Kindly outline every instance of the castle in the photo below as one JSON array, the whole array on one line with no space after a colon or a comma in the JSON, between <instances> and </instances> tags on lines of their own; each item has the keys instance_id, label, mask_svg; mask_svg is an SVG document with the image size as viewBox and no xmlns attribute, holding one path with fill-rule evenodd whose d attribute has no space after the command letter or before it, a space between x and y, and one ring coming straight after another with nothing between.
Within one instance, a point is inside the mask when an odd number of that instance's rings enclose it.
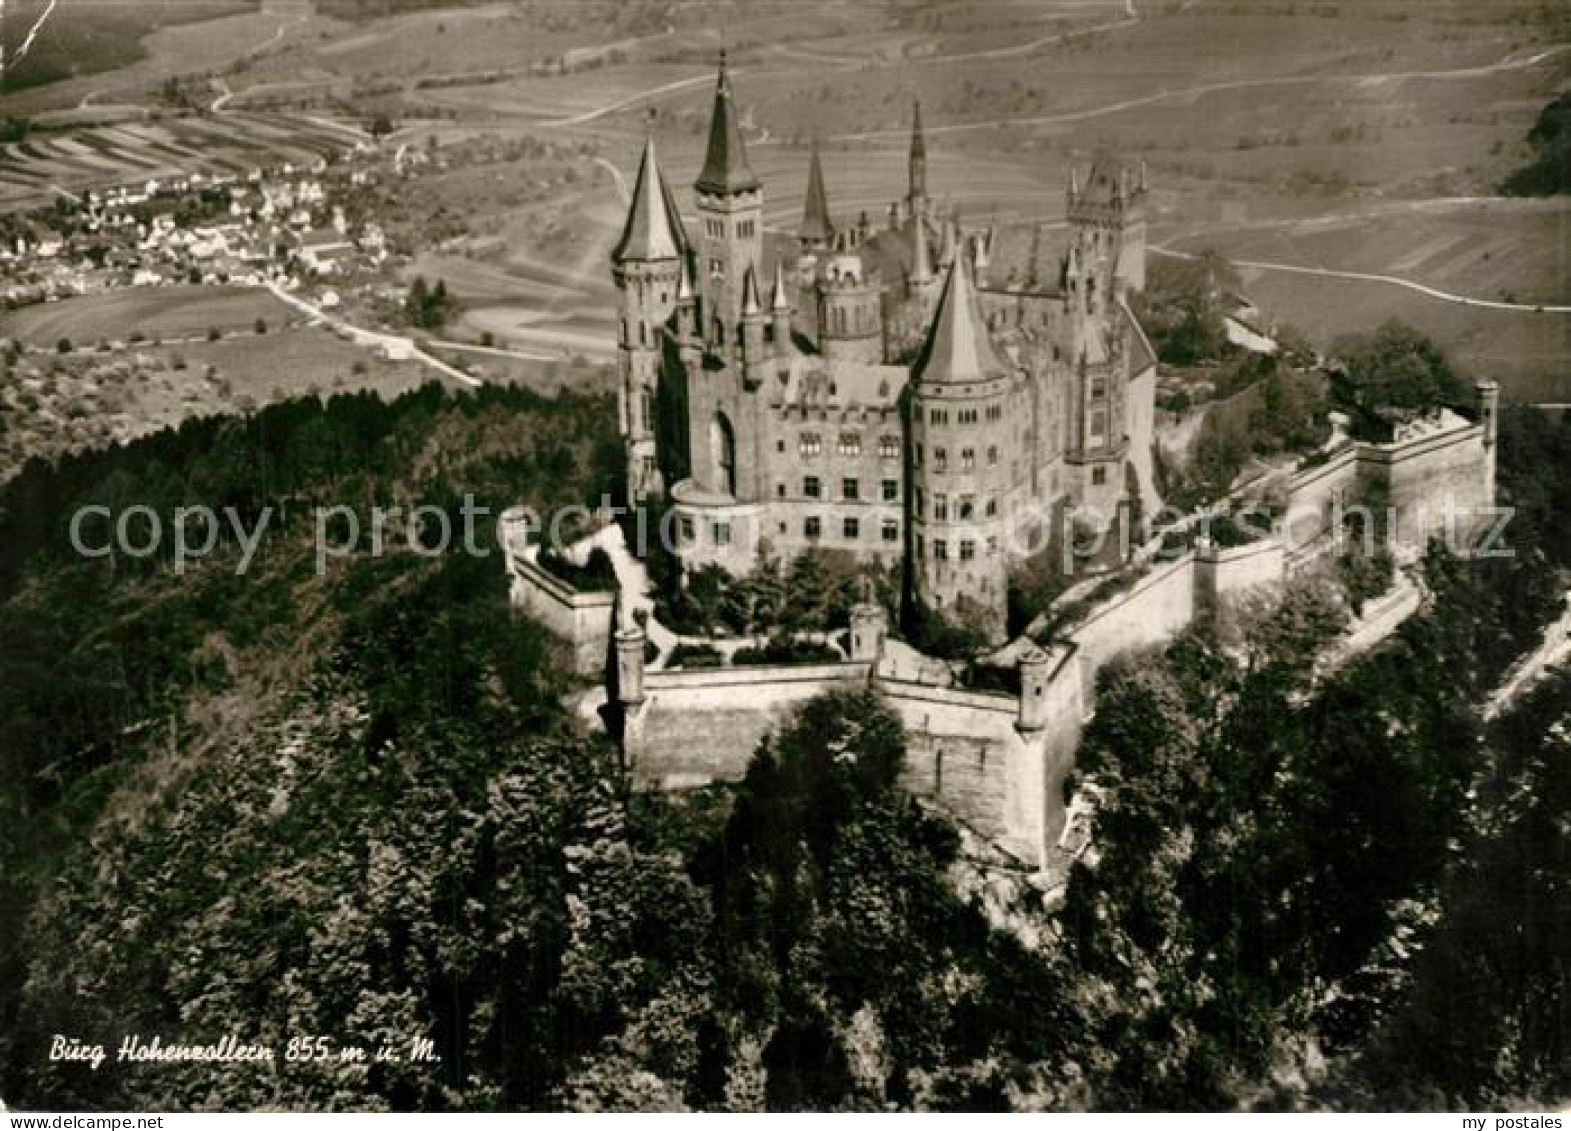
<instances>
[{"instance_id":1,"label":"castle","mask_svg":"<svg viewBox=\"0 0 1571 1131\"><path fill-rule=\"evenodd\" d=\"M1128 305L1144 285L1146 179L1102 156L1068 183L1069 245L1053 277L991 279L995 232L966 233L930 199L920 106L913 119L906 192L876 230L864 214L849 224L831 215L819 151L813 147L803 219L795 234L764 232L763 187L749 165L730 83L722 58L702 168L695 183L697 224L690 235L648 140L613 263L619 309L620 429L626 447L630 501L665 498L675 509L678 552L687 568L711 563L745 574L764 552L788 558L814 546L843 549L863 561L901 561L913 597L1002 638L1008 563L1047 546L1054 519L1066 511L1105 529L1126 499L1155 504L1151 465L1155 358Z\"/></svg>"},{"instance_id":2,"label":"castle","mask_svg":"<svg viewBox=\"0 0 1571 1131\"><path fill-rule=\"evenodd\" d=\"M649 142L613 263L620 294L620 409L631 499L671 502L684 563L747 572L762 552L789 556L815 545L843 548L862 560L899 561L915 598L1002 636L1007 564L1049 543L1048 520L1115 524L1126 499L1155 510L1151 462L1155 360L1128 302L1143 287L1145 180L1101 158L1068 185L1069 244L1056 279L1042 280L1035 249L999 281L988 273L1006 254L989 232L967 236L929 201L920 111L913 125L907 194L876 233L865 219L837 227L815 149L802 227L789 237L762 231L762 188L749 169L723 63L698 187L698 240L690 239ZM834 688L873 687L906 729L905 786L953 816L973 837L974 856L1062 884L1065 862L1084 846L1084 806L1066 796L1081 728L1092 710L1097 672L1114 657L1157 646L1230 604L1267 598L1340 551L1348 506L1377 505L1389 515L1381 537L1405 561L1454 524L1487 515L1494 504L1499 387L1482 379L1471 415L1444 409L1398 426L1388 441L1356 440L1337 427L1328 443L1233 492L1279 516L1261 538L1223 547L1201 532L1174 556L1165 547L1176 527L1150 533L1118 573L1119 585L1063 604L1054 631L1038 643L1025 636L990 655L1019 676L1014 694L962 687L953 668L900 640L885 609L864 591L834 661L683 667L676 654L685 639L658 623L644 578L624 552L615 585L584 592L543 568L527 507L502 515L513 601L572 644L576 670L606 676L600 711L634 788L677 789L742 778L759 744L807 700ZM1399 569L1326 654L1331 662L1378 644L1423 605L1422 582ZM579 564L602 539L621 549L621 530L611 523L565 552Z\"/></svg>"}]
</instances>

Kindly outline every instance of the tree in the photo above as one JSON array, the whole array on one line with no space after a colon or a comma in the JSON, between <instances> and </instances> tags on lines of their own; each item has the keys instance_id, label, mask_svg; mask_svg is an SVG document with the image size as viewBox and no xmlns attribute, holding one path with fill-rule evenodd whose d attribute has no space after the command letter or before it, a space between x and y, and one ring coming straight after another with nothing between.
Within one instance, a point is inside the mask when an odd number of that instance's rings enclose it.
<instances>
[{"instance_id":1,"label":"tree","mask_svg":"<svg viewBox=\"0 0 1571 1131\"><path fill-rule=\"evenodd\" d=\"M1393 319L1371 334L1345 335L1332 344L1331 353L1343 366L1331 385L1334 405L1354 418L1355 430L1368 434L1389 426L1390 422L1444 405L1464 404L1468 394L1438 346L1415 328Z\"/></svg>"},{"instance_id":2,"label":"tree","mask_svg":"<svg viewBox=\"0 0 1571 1131\"><path fill-rule=\"evenodd\" d=\"M1571 91L1561 93L1543 109L1525 138L1534 155L1532 162L1513 172L1501 183L1501 191L1507 196L1544 196L1571 193Z\"/></svg>"}]
</instances>

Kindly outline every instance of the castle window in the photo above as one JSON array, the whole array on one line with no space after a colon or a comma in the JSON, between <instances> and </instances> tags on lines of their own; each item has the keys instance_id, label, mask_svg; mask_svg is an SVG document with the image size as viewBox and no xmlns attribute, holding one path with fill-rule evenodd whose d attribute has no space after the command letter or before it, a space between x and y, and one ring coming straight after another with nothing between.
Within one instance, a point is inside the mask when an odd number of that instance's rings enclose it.
<instances>
[{"instance_id":1,"label":"castle window","mask_svg":"<svg viewBox=\"0 0 1571 1131\"><path fill-rule=\"evenodd\" d=\"M977 409L967 409L959 410L958 415L958 422L961 424L973 424L977 423L978 417Z\"/></svg>"},{"instance_id":2,"label":"castle window","mask_svg":"<svg viewBox=\"0 0 1571 1131\"><path fill-rule=\"evenodd\" d=\"M1098 410L1091 413L1090 427L1091 439L1096 442L1103 439L1107 430L1105 410Z\"/></svg>"},{"instance_id":3,"label":"castle window","mask_svg":"<svg viewBox=\"0 0 1571 1131\"><path fill-rule=\"evenodd\" d=\"M970 561L974 559L975 545L974 541L967 539L960 542L959 550L961 561Z\"/></svg>"},{"instance_id":4,"label":"castle window","mask_svg":"<svg viewBox=\"0 0 1571 1131\"><path fill-rule=\"evenodd\" d=\"M881 484L882 494L882 499L886 502L890 502L897 501L899 497L899 481L895 479L884 479Z\"/></svg>"},{"instance_id":5,"label":"castle window","mask_svg":"<svg viewBox=\"0 0 1571 1131\"><path fill-rule=\"evenodd\" d=\"M974 495L963 495L959 497L957 508L957 516L960 521L968 521L974 517Z\"/></svg>"},{"instance_id":6,"label":"castle window","mask_svg":"<svg viewBox=\"0 0 1571 1131\"><path fill-rule=\"evenodd\" d=\"M804 536L810 540L816 540L821 538L821 520L819 516L808 516L804 521Z\"/></svg>"},{"instance_id":7,"label":"castle window","mask_svg":"<svg viewBox=\"0 0 1571 1131\"><path fill-rule=\"evenodd\" d=\"M879 454L882 459L895 459L900 457L900 438L895 435L882 435L879 441Z\"/></svg>"},{"instance_id":8,"label":"castle window","mask_svg":"<svg viewBox=\"0 0 1571 1131\"><path fill-rule=\"evenodd\" d=\"M857 456L861 454L861 437L855 433L840 433L838 447L839 454L843 456Z\"/></svg>"},{"instance_id":9,"label":"castle window","mask_svg":"<svg viewBox=\"0 0 1571 1131\"><path fill-rule=\"evenodd\" d=\"M988 447L987 460L989 466L996 466L999 461L999 449L995 444Z\"/></svg>"},{"instance_id":10,"label":"castle window","mask_svg":"<svg viewBox=\"0 0 1571 1131\"><path fill-rule=\"evenodd\" d=\"M799 437L799 454L806 456L815 456L821 453L821 436L815 432L802 432Z\"/></svg>"},{"instance_id":11,"label":"castle window","mask_svg":"<svg viewBox=\"0 0 1571 1131\"><path fill-rule=\"evenodd\" d=\"M970 470L974 469L975 461L975 456L974 449L968 448L962 449L961 458L962 466L963 470Z\"/></svg>"},{"instance_id":12,"label":"castle window","mask_svg":"<svg viewBox=\"0 0 1571 1131\"><path fill-rule=\"evenodd\" d=\"M919 443L913 445L913 466L920 469L923 465L923 445Z\"/></svg>"},{"instance_id":13,"label":"castle window","mask_svg":"<svg viewBox=\"0 0 1571 1131\"><path fill-rule=\"evenodd\" d=\"M942 539L935 539L933 545L933 555L936 561L948 561L947 545L947 541Z\"/></svg>"},{"instance_id":14,"label":"castle window","mask_svg":"<svg viewBox=\"0 0 1571 1131\"><path fill-rule=\"evenodd\" d=\"M680 534L681 538L684 543L690 543L694 541L696 537L695 525L692 519L688 517L682 517L680 520Z\"/></svg>"},{"instance_id":15,"label":"castle window","mask_svg":"<svg viewBox=\"0 0 1571 1131\"><path fill-rule=\"evenodd\" d=\"M855 478L844 478L842 481L842 488L843 498L848 501L855 501L859 499L859 480Z\"/></svg>"},{"instance_id":16,"label":"castle window","mask_svg":"<svg viewBox=\"0 0 1571 1131\"><path fill-rule=\"evenodd\" d=\"M930 410L929 421L931 425L946 425L948 422L948 417L947 410L939 409L934 409Z\"/></svg>"},{"instance_id":17,"label":"castle window","mask_svg":"<svg viewBox=\"0 0 1571 1131\"><path fill-rule=\"evenodd\" d=\"M899 538L899 528L898 521L894 519L885 519L882 523L881 533L883 542L896 542Z\"/></svg>"},{"instance_id":18,"label":"castle window","mask_svg":"<svg viewBox=\"0 0 1571 1131\"><path fill-rule=\"evenodd\" d=\"M641 321L638 324L638 334L640 347L647 347L648 341L647 324Z\"/></svg>"},{"instance_id":19,"label":"castle window","mask_svg":"<svg viewBox=\"0 0 1571 1131\"><path fill-rule=\"evenodd\" d=\"M784 453L786 449L785 440L783 439L777 439L777 453Z\"/></svg>"},{"instance_id":20,"label":"castle window","mask_svg":"<svg viewBox=\"0 0 1571 1131\"><path fill-rule=\"evenodd\" d=\"M913 487L913 513L919 516L922 514L924 507L924 495L921 486Z\"/></svg>"},{"instance_id":21,"label":"castle window","mask_svg":"<svg viewBox=\"0 0 1571 1131\"><path fill-rule=\"evenodd\" d=\"M945 449L937 447L934 451L934 462L935 470L939 472L945 472L947 469L947 453Z\"/></svg>"},{"instance_id":22,"label":"castle window","mask_svg":"<svg viewBox=\"0 0 1571 1131\"><path fill-rule=\"evenodd\" d=\"M709 273L712 278L723 277L725 272L723 260L716 258L711 258L709 265Z\"/></svg>"},{"instance_id":23,"label":"castle window","mask_svg":"<svg viewBox=\"0 0 1571 1131\"><path fill-rule=\"evenodd\" d=\"M988 555L995 555L998 551L998 538L995 536L990 536L987 540L987 551Z\"/></svg>"},{"instance_id":24,"label":"castle window","mask_svg":"<svg viewBox=\"0 0 1571 1131\"><path fill-rule=\"evenodd\" d=\"M653 403L654 399L652 390L645 388L640 392L640 417L642 430L648 432L652 430L653 412Z\"/></svg>"},{"instance_id":25,"label":"castle window","mask_svg":"<svg viewBox=\"0 0 1571 1131\"><path fill-rule=\"evenodd\" d=\"M998 510L997 500L994 498L988 498L984 507L985 516L991 518L997 516Z\"/></svg>"},{"instance_id":26,"label":"castle window","mask_svg":"<svg viewBox=\"0 0 1571 1131\"><path fill-rule=\"evenodd\" d=\"M843 535L846 540L857 540L859 537L859 520L854 517L848 517L843 520Z\"/></svg>"},{"instance_id":27,"label":"castle window","mask_svg":"<svg viewBox=\"0 0 1571 1131\"><path fill-rule=\"evenodd\" d=\"M1101 486L1105 484L1106 480L1106 468L1103 466L1097 466L1092 469L1091 481L1094 486Z\"/></svg>"},{"instance_id":28,"label":"castle window","mask_svg":"<svg viewBox=\"0 0 1571 1131\"><path fill-rule=\"evenodd\" d=\"M715 546L725 546L730 544L731 538L731 528L729 522L717 521L712 524L712 538Z\"/></svg>"},{"instance_id":29,"label":"castle window","mask_svg":"<svg viewBox=\"0 0 1571 1131\"><path fill-rule=\"evenodd\" d=\"M734 496L736 492L736 450L734 433L730 423L723 413L718 413L712 424L712 441L715 457L715 484L727 494Z\"/></svg>"},{"instance_id":30,"label":"castle window","mask_svg":"<svg viewBox=\"0 0 1571 1131\"><path fill-rule=\"evenodd\" d=\"M819 477L815 476L806 476L803 481L803 494L809 498L819 498L821 495L821 486Z\"/></svg>"},{"instance_id":31,"label":"castle window","mask_svg":"<svg viewBox=\"0 0 1571 1131\"><path fill-rule=\"evenodd\" d=\"M916 559L921 559L925 558L925 540L919 535L913 537L913 547Z\"/></svg>"},{"instance_id":32,"label":"castle window","mask_svg":"<svg viewBox=\"0 0 1571 1131\"><path fill-rule=\"evenodd\" d=\"M948 517L948 503L947 496L942 494L935 494L933 506L933 516L936 521L947 521Z\"/></svg>"},{"instance_id":33,"label":"castle window","mask_svg":"<svg viewBox=\"0 0 1571 1131\"><path fill-rule=\"evenodd\" d=\"M1091 396L1094 398L1103 398L1106 394L1106 383L1104 378L1100 377L1093 378L1091 386Z\"/></svg>"}]
</instances>

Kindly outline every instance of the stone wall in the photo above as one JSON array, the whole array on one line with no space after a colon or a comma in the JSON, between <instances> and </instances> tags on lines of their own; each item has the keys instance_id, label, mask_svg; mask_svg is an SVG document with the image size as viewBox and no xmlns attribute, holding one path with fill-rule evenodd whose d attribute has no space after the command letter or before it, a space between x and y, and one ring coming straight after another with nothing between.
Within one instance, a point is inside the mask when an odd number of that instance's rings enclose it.
<instances>
[{"instance_id":1,"label":"stone wall","mask_svg":"<svg viewBox=\"0 0 1571 1131\"><path fill-rule=\"evenodd\" d=\"M1016 729L1020 706L1017 698L879 678L874 682L903 722L907 735L907 759L902 781L912 793L930 798L1021 863L1039 868L1043 844L1044 813L1041 798L1041 754L1039 742Z\"/></svg>"},{"instance_id":2,"label":"stone wall","mask_svg":"<svg viewBox=\"0 0 1571 1131\"><path fill-rule=\"evenodd\" d=\"M1118 654L1164 643L1178 634L1193 621L1195 613L1194 555L1189 553L1174 561L1157 564L1128 591L1115 595L1093 610L1069 635L1077 648L1081 664L1091 676L1108 660Z\"/></svg>"},{"instance_id":3,"label":"stone wall","mask_svg":"<svg viewBox=\"0 0 1571 1131\"><path fill-rule=\"evenodd\" d=\"M1484 430L1477 425L1415 436L1393 444L1359 445L1360 476L1366 496L1396 509L1397 520L1391 532L1394 539L1412 546L1422 546L1431 536L1446 536L1449 521L1458 535L1473 526L1493 500L1483 472L1487 459Z\"/></svg>"},{"instance_id":4,"label":"stone wall","mask_svg":"<svg viewBox=\"0 0 1571 1131\"><path fill-rule=\"evenodd\" d=\"M865 686L871 667L867 663L730 667L646 672L643 702L629 709L624 720L623 747L625 760L634 785L640 788L690 789L716 781L740 781L761 740L780 726L803 703L834 688Z\"/></svg>"},{"instance_id":5,"label":"stone wall","mask_svg":"<svg viewBox=\"0 0 1571 1131\"><path fill-rule=\"evenodd\" d=\"M581 675L599 675L607 670L612 624L617 595L615 591L580 592L567 582L540 566L529 549L520 550L509 548L510 596L513 605L532 615L572 647L574 670Z\"/></svg>"},{"instance_id":6,"label":"stone wall","mask_svg":"<svg viewBox=\"0 0 1571 1131\"><path fill-rule=\"evenodd\" d=\"M1268 538L1223 550L1214 546L1200 547L1195 556L1196 610L1209 610L1230 599L1235 599L1254 591L1280 588L1286 577L1286 555L1282 540L1275 538Z\"/></svg>"}]
</instances>

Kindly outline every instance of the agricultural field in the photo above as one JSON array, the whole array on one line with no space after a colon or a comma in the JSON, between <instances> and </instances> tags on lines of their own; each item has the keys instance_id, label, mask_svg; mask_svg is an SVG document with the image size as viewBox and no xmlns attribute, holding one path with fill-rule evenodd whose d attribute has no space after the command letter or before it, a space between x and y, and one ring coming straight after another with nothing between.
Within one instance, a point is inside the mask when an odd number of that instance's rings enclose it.
<instances>
[{"instance_id":1,"label":"agricultural field","mask_svg":"<svg viewBox=\"0 0 1571 1131\"><path fill-rule=\"evenodd\" d=\"M124 289L33 305L0 314L0 337L14 339L34 348L52 348L63 339L83 348L104 341L125 341L136 335L147 340L204 337L210 331L251 331L259 318L272 327L299 316L267 291L261 288L192 286Z\"/></svg>"},{"instance_id":2,"label":"agricultural field","mask_svg":"<svg viewBox=\"0 0 1571 1131\"><path fill-rule=\"evenodd\" d=\"M196 416L251 411L262 405L292 397L371 389L390 399L433 378L428 368L411 362L393 363L316 327L295 327L262 335L245 332L216 341L133 345L108 351L81 351L62 356L48 352L11 355L0 361L0 481L11 476L27 459L123 442Z\"/></svg>"},{"instance_id":3,"label":"agricultural field","mask_svg":"<svg viewBox=\"0 0 1571 1131\"><path fill-rule=\"evenodd\" d=\"M245 176L256 169L289 163L305 166L351 147L360 136L355 129L325 121L304 123L276 115L235 113L217 117L136 117L75 130L35 130L25 140L0 146L0 210L45 206L59 195L192 174Z\"/></svg>"},{"instance_id":4,"label":"agricultural field","mask_svg":"<svg viewBox=\"0 0 1571 1131\"><path fill-rule=\"evenodd\" d=\"M1460 295L1526 304L1527 311L1471 309L1384 285L1247 269L1251 298L1319 340L1397 315L1433 330L1464 365L1487 364L1515 396L1564 395L1569 317L1530 309L1567 300L1564 205L1499 202L1495 187L1524 157L1523 137L1543 105L1571 76L1571 15L1539 0L1375 0L1360 4L1279 0L1000 0L971 5L880 3L853 6L768 0L707 3L480 3L401 12L265 0L260 5L158 30L144 39L140 63L93 79L99 97L78 78L24 92L25 99L52 99L58 125L0 153L0 206L44 199L59 187L200 168L226 171L347 148L373 113L390 115L397 146L553 143L577 148L569 165L535 156L424 174L405 211L434 221L390 225L408 254L395 283L442 278L457 304L445 336L546 357L608 355L614 298L607 265L644 130L652 128L684 210L707 128L714 63L724 42L753 165L765 183L765 223L789 231L800 215L810 139L821 139L832 210L845 222L865 210L875 226L903 190L911 100L923 99L932 195L971 223L1045 229L1054 255L1068 169L1104 146L1148 163L1152 245L1191 252L1211 245L1236 259L1398 276ZM145 112L159 74L193 75L212 90L218 112L205 117L126 118L84 127L81 114Z\"/></svg>"}]
</instances>

